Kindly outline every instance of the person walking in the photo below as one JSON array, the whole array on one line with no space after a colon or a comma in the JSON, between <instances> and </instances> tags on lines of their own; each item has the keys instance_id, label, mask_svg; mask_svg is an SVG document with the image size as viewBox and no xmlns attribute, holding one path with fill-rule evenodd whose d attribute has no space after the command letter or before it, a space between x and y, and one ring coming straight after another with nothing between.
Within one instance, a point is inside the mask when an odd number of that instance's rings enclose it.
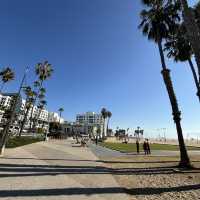
<instances>
[{"instance_id":1,"label":"person walking","mask_svg":"<svg viewBox=\"0 0 200 200\"><path fill-rule=\"evenodd\" d=\"M148 138L146 141L147 153L147 154L151 154L150 146Z\"/></svg>"},{"instance_id":2,"label":"person walking","mask_svg":"<svg viewBox=\"0 0 200 200\"><path fill-rule=\"evenodd\" d=\"M137 154L139 154L140 153L139 148L139 143L138 139L136 140L136 144Z\"/></svg>"},{"instance_id":3,"label":"person walking","mask_svg":"<svg viewBox=\"0 0 200 200\"><path fill-rule=\"evenodd\" d=\"M144 140L143 147L143 149L146 156L147 154L147 144L146 140Z\"/></svg>"}]
</instances>

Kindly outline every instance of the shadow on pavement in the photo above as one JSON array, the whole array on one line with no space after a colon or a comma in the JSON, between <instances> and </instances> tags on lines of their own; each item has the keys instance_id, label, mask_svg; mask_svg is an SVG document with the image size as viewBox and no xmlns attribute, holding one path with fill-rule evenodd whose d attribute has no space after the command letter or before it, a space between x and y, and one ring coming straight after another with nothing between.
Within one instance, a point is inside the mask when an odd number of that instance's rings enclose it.
<instances>
[{"instance_id":1,"label":"shadow on pavement","mask_svg":"<svg viewBox=\"0 0 200 200\"><path fill-rule=\"evenodd\" d=\"M200 189L200 183L195 185L179 186L175 187L165 188L134 188L130 189L119 187L98 188L67 188L51 189L47 189L27 190L0 190L0 197L5 197L3 198L10 197L19 197L38 196L56 196L65 195L69 196L74 195L88 195L109 194L120 194L139 195L152 195L164 193L169 192L179 192L192 190L196 190Z\"/></svg>"},{"instance_id":2,"label":"shadow on pavement","mask_svg":"<svg viewBox=\"0 0 200 200\"><path fill-rule=\"evenodd\" d=\"M2 158L0 159L12 160L16 160L14 159L19 160L35 160L52 161L69 161L86 162L93 162L110 163L122 163L129 164L127 163L138 164L154 163L156 163L154 164L159 163L157 164L162 163L160 164L165 163L178 163L178 161L171 160L167 161L159 161L161 160L155 161L157 160L153 161L122 161L118 160L120 161L114 160L116 161L104 160L88 160L80 159L82 160L76 159L66 159L56 158L58 159L54 158L43 158L41 159L37 158L33 158L17 157L4 157L6 158ZM193 163L200 163L200 160L192 160Z\"/></svg>"},{"instance_id":3,"label":"shadow on pavement","mask_svg":"<svg viewBox=\"0 0 200 200\"><path fill-rule=\"evenodd\" d=\"M174 166L168 167L162 167L140 168L117 168L115 169L107 167L99 166L68 166L50 165L46 165L16 164L0 164L0 176L1 178L10 177L17 177L38 176L46 176L51 175L53 176L58 175L79 174L102 174L123 175L152 175L167 174L188 173L200 173L200 169L186 170L182 170L178 169Z\"/></svg>"}]
</instances>

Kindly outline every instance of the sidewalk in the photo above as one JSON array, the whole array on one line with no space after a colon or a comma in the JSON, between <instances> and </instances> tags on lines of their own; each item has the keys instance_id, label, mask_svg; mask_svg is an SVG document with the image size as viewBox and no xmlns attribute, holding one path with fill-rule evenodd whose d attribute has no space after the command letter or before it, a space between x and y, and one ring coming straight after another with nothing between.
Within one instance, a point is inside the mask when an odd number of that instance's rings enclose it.
<instances>
[{"instance_id":1,"label":"sidewalk","mask_svg":"<svg viewBox=\"0 0 200 200\"><path fill-rule=\"evenodd\" d=\"M1 180L0 189L0 199L4 199L8 200L15 199L29 199L33 200L46 199L58 200L62 199L73 200L90 200L88 199L97 200L115 200L117 199L128 200L129 198L124 189L120 187L111 174L108 168L105 167L103 163L99 162L97 157L92 152L89 148L82 148L72 144L72 141L60 140L62 141L53 141L37 143L14 149L7 149L5 157L0 159L0 176Z\"/></svg>"}]
</instances>

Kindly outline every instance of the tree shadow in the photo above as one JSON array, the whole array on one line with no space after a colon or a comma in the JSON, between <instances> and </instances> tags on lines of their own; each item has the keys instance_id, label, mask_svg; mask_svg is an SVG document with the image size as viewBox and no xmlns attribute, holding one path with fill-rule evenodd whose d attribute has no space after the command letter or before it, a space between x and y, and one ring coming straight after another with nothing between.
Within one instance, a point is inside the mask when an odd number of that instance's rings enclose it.
<instances>
[{"instance_id":1,"label":"tree shadow","mask_svg":"<svg viewBox=\"0 0 200 200\"><path fill-rule=\"evenodd\" d=\"M10 177L17 177L38 176L48 176L75 174L101 174L122 175L155 175L166 174L166 175L170 174L185 173L183 174L190 173L200 173L200 169L186 170L181 170L174 166L169 167L165 166L161 167L141 168L115 168L115 169L107 167L101 166L71 166L51 165L47 165L17 164L0 164L0 176L1 178Z\"/></svg>"},{"instance_id":2,"label":"tree shadow","mask_svg":"<svg viewBox=\"0 0 200 200\"><path fill-rule=\"evenodd\" d=\"M144 188L135 188L129 189L121 187L116 187L96 188L78 188L76 187L72 188L68 188L48 189L38 189L28 190L30 189L24 190L0 190L0 197L4 198L13 197L27 197L32 196L30 197L37 196L59 196L64 195L68 196L77 195L90 195L111 194L119 194L140 195L155 195L155 194L159 195L163 193L174 192L180 192L194 190L199 190L200 188L200 184L194 184L196 185L191 185L181 186L166 188L154 188L150 187Z\"/></svg>"},{"instance_id":3,"label":"tree shadow","mask_svg":"<svg viewBox=\"0 0 200 200\"><path fill-rule=\"evenodd\" d=\"M172 160L164 161L159 160L151 161L130 161L112 160L95 160L73 159L69 159L53 158L37 158L15 157L5 157L0 159L13 160L35 160L52 161L70 161L87 162L96 162L112 164L116 163L116 164L120 163L119 164L149 164L147 163L151 164L152 162L152 164L156 163L160 164L171 163L178 163L179 161ZM200 160L192 160L192 163L200 163Z\"/></svg>"}]
</instances>

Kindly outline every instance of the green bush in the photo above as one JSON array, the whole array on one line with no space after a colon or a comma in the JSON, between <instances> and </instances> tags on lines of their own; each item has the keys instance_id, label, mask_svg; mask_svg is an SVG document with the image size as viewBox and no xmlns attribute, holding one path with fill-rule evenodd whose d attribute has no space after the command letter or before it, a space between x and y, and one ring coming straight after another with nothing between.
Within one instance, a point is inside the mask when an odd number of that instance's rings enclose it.
<instances>
[{"instance_id":1,"label":"green bush","mask_svg":"<svg viewBox=\"0 0 200 200\"><path fill-rule=\"evenodd\" d=\"M9 139L6 145L6 148L13 148L17 147L22 146L33 143L38 142L43 140L43 138L39 137L35 137L21 136L22 137L16 136L18 137L13 137L9 138Z\"/></svg>"}]
</instances>

